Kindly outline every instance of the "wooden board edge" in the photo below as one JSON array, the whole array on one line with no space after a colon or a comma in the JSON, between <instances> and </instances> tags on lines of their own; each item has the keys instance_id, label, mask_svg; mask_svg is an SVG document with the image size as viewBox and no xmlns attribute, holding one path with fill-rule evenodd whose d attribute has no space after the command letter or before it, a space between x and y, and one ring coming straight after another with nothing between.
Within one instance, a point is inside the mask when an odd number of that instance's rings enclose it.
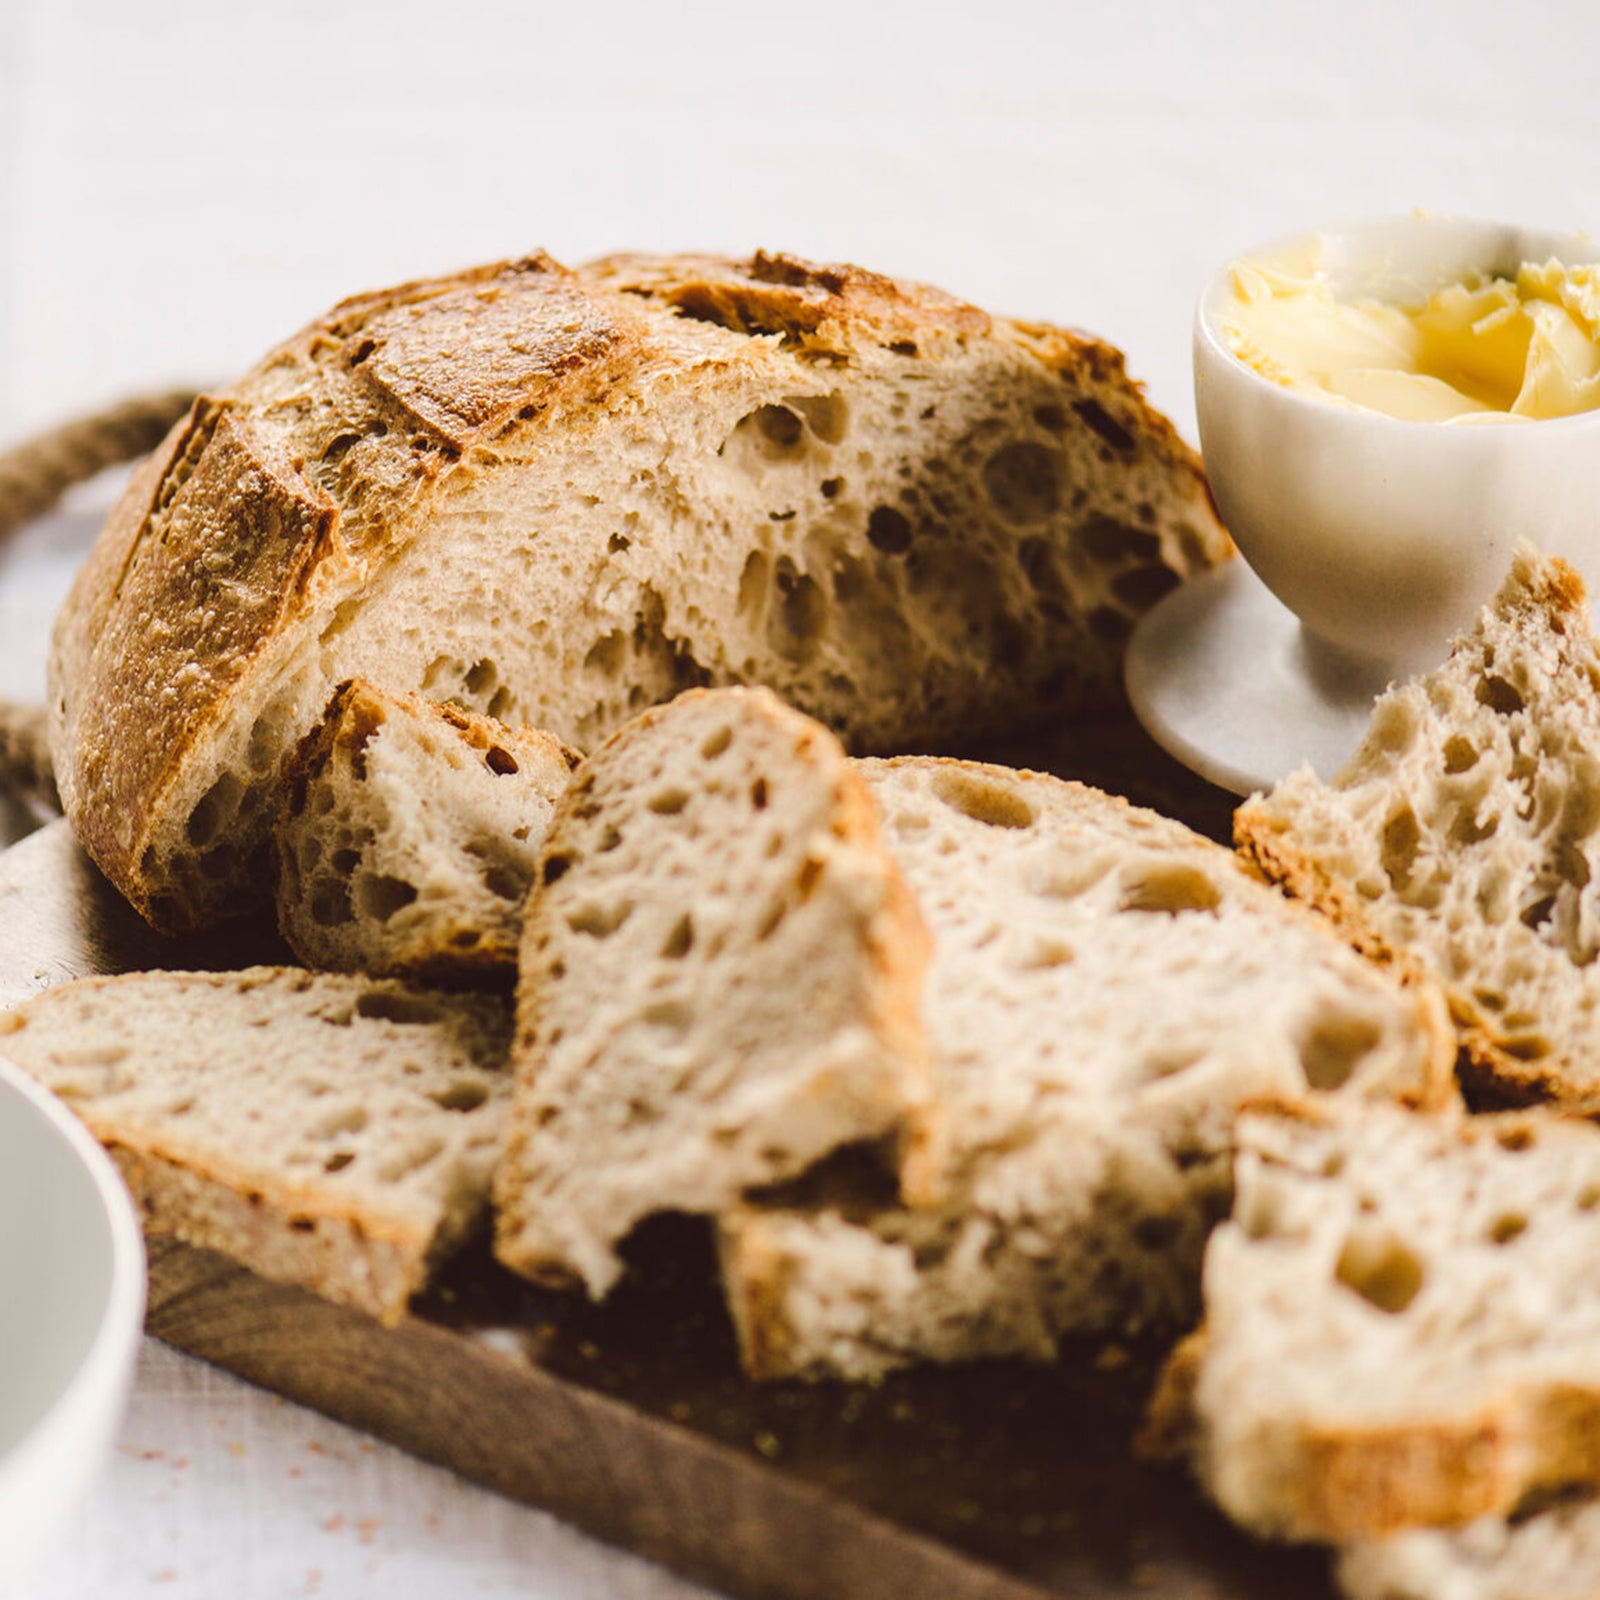
<instances>
[{"instance_id":1,"label":"wooden board edge","mask_svg":"<svg viewBox=\"0 0 1600 1600\"><path fill-rule=\"evenodd\" d=\"M926 1593L948 1600L1052 1600L1049 1592L985 1566L742 1452L537 1368L444 1327L411 1317L392 1329L300 1289L270 1284L216 1253L156 1238L150 1241L147 1332L176 1348L488 1487L726 1593L770 1600L881 1600L884 1595Z\"/></svg>"}]
</instances>

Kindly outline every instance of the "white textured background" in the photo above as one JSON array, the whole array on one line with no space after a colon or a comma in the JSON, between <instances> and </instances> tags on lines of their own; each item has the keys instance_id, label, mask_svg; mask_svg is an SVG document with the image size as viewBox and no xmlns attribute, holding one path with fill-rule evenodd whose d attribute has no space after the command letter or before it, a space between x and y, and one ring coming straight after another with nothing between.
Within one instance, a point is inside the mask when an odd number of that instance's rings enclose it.
<instances>
[{"instance_id":1,"label":"white textured background","mask_svg":"<svg viewBox=\"0 0 1600 1600\"><path fill-rule=\"evenodd\" d=\"M1112 338L1191 438L1187 340L1191 303L1202 279L1241 247L1327 218L1425 208L1600 232L1600 7L1591 0L1340 0L1095 0L1094 4L949 3L543 4L115 3L111 0L0 0L0 442L136 388L224 378L344 293L542 245L569 261L615 247L781 248L924 278L999 310L1076 323ZM131 1412L95 1499L32 1592L42 1600L497 1595L661 1599L690 1591L661 1572L151 1345ZM0 559L0 694L28 692L81 518L39 531Z\"/></svg>"}]
</instances>

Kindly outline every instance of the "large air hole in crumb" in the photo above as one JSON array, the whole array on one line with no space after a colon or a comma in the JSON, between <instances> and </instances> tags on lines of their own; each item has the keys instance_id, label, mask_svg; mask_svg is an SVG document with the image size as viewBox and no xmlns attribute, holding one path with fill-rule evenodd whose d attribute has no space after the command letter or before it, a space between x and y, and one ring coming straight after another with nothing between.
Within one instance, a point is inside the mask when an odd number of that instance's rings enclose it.
<instances>
[{"instance_id":1,"label":"large air hole in crumb","mask_svg":"<svg viewBox=\"0 0 1600 1600\"><path fill-rule=\"evenodd\" d=\"M829 603L827 597L810 576L799 573L791 559L786 556L777 561L774 577L779 601L768 621L769 644L782 656L792 662L802 661L814 654L826 629Z\"/></svg>"},{"instance_id":2,"label":"large air hole in crumb","mask_svg":"<svg viewBox=\"0 0 1600 1600\"><path fill-rule=\"evenodd\" d=\"M368 991L357 998L356 1013L365 1019L387 1021L403 1025L424 1025L437 1023L442 1019L438 1002L424 995L391 989Z\"/></svg>"},{"instance_id":3,"label":"large air hole in crumb","mask_svg":"<svg viewBox=\"0 0 1600 1600\"><path fill-rule=\"evenodd\" d=\"M989 458L982 470L984 488L993 507L1003 520L1012 524L1026 524L1042 521L1054 515L1060 507L1059 458L1057 452L1036 442L1018 441L1002 447Z\"/></svg>"},{"instance_id":4,"label":"large air hole in crumb","mask_svg":"<svg viewBox=\"0 0 1600 1600\"><path fill-rule=\"evenodd\" d=\"M1444 769L1447 774L1455 775L1466 771L1476 764L1480 756L1478 749L1466 738L1458 735L1450 738L1443 747L1443 757Z\"/></svg>"},{"instance_id":5,"label":"large air hole in crumb","mask_svg":"<svg viewBox=\"0 0 1600 1600\"><path fill-rule=\"evenodd\" d=\"M484 753L485 765L496 775L513 775L519 772L519 764L513 755L502 747L497 745L490 745Z\"/></svg>"},{"instance_id":6,"label":"large air hole in crumb","mask_svg":"<svg viewBox=\"0 0 1600 1600\"><path fill-rule=\"evenodd\" d=\"M1128 429L1095 400L1086 398L1073 402L1072 409L1088 428L1113 450L1119 453L1130 454L1137 450L1137 442Z\"/></svg>"},{"instance_id":7,"label":"large air hole in crumb","mask_svg":"<svg viewBox=\"0 0 1600 1600\"><path fill-rule=\"evenodd\" d=\"M704 759L711 760L720 756L729 748L733 736L731 727L723 726L712 733L701 745L701 754Z\"/></svg>"},{"instance_id":8,"label":"large air hole in crumb","mask_svg":"<svg viewBox=\"0 0 1600 1600\"><path fill-rule=\"evenodd\" d=\"M900 555L909 550L913 541L912 525L906 516L894 507L881 505L874 508L869 517L867 527L868 542L876 549L885 554Z\"/></svg>"},{"instance_id":9,"label":"large air hole in crumb","mask_svg":"<svg viewBox=\"0 0 1600 1600\"><path fill-rule=\"evenodd\" d=\"M736 606L739 614L748 618L758 614L764 608L770 577L770 563L768 558L761 550L752 550L746 557L739 581Z\"/></svg>"},{"instance_id":10,"label":"large air hole in crumb","mask_svg":"<svg viewBox=\"0 0 1600 1600\"><path fill-rule=\"evenodd\" d=\"M1145 565L1158 561L1161 555L1161 541L1157 535L1102 514L1097 514L1088 518L1078 530L1077 543L1102 565L1119 566L1132 562Z\"/></svg>"},{"instance_id":11,"label":"large air hole in crumb","mask_svg":"<svg viewBox=\"0 0 1600 1600\"><path fill-rule=\"evenodd\" d=\"M309 911L312 922L321 927L335 927L350 923L354 918L348 883L341 879L322 879L312 890Z\"/></svg>"},{"instance_id":12,"label":"large air hole in crumb","mask_svg":"<svg viewBox=\"0 0 1600 1600\"><path fill-rule=\"evenodd\" d=\"M931 785L937 798L956 812L980 823L1006 829L1026 829L1035 822L1035 811L1025 798L1000 782L959 768L940 769Z\"/></svg>"},{"instance_id":13,"label":"large air hole in crumb","mask_svg":"<svg viewBox=\"0 0 1600 1600\"><path fill-rule=\"evenodd\" d=\"M1499 829L1499 815L1492 812L1481 822L1478 818L1475 806L1468 806L1458 812L1451 824L1448 835L1450 842L1457 847L1467 847L1492 838Z\"/></svg>"},{"instance_id":14,"label":"large air hole in crumb","mask_svg":"<svg viewBox=\"0 0 1600 1600\"><path fill-rule=\"evenodd\" d=\"M354 901L360 917L385 923L417 899L418 892L415 886L397 877L368 873L355 880Z\"/></svg>"},{"instance_id":15,"label":"large air hole in crumb","mask_svg":"<svg viewBox=\"0 0 1600 1600\"><path fill-rule=\"evenodd\" d=\"M1538 1033L1526 1033L1500 1040L1500 1048L1508 1055L1518 1060L1531 1062L1543 1059L1552 1053L1553 1047L1549 1039Z\"/></svg>"},{"instance_id":16,"label":"large air hole in crumb","mask_svg":"<svg viewBox=\"0 0 1600 1600\"><path fill-rule=\"evenodd\" d=\"M616 678L625 662L627 654L627 636L623 630L614 630L604 635L591 646L584 659L584 668L596 672L607 678Z\"/></svg>"},{"instance_id":17,"label":"large air hole in crumb","mask_svg":"<svg viewBox=\"0 0 1600 1600\"><path fill-rule=\"evenodd\" d=\"M1512 684L1502 677L1489 673L1478 682L1475 691L1476 701L1501 715L1511 715L1525 710L1525 703L1522 696Z\"/></svg>"},{"instance_id":18,"label":"large air hole in crumb","mask_svg":"<svg viewBox=\"0 0 1600 1600\"><path fill-rule=\"evenodd\" d=\"M1409 805L1401 805L1385 822L1381 837L1381 863L1392 884L1398 889L1404 889L1411 881L1420 844L1421 832L1417 817Z\"/></svg>"},{"instance_id":19,"label":"large air hole in crumb","mask_svg":"<svg viewBox=\"0 0 1600 1600\"><path fill-rule=\"evenodd\" d=\"M1068 965L1075 959L1075 953L1071 946L1062 940L1039 936L1016 963L1016 971L1036 971L1051 970Z\"/></svg>"},{"instance_id":20,"label":"large air hole in crumb","mask_svg":"<svg viewBox=\"0 0 1600 1600\"><path fill-rule=\"evenodd\" d=\"M675 999L654 1001L642 1011L642 1020L647 1024L671 1035L682 1036L688 1032L693 1020L693 1012L686 1001Z\"/></svg>"},{"instance_id":21,"label":"large air hole in crumb","mask_svg":"<svg viewBox=\"0 0 1600 1600\"><path fill-rule=\"evenodd\" d=\"M592 902L567 914L567 924L572 931L601 939L607 938L620 929L634 910L634 903L626 899L608 907Z\"/></svg>"},{"instance_id":22,"label":"large air hole in crumb","mask_svg":"<svg viewBox=\"0 0 1600 1600\"><path fill-rule=\"evenodd\" d=\"M678 815L684 811L689 801L689 794L684 789L670 788L657 793L650 798L648 805L650 811L658 815Z\"/></svg>"},{"instance_id":23,"label":"large air hole in crumb","mask_svg":"<svg viewBox=\"0 0 1600 1600\"><path fill-rule=\"evenodd\" d=\"M1426 1275L1423 1260L1390 1230L1378 1224L1356 1224L1345 1241L1335 1271L1336 1279L1383 1313L1396 1314L1406 1311L1423 1287Z\"/></svg>"},{"instance_id":24,"label":"large air hole in crumb","mask_svg":"<svg viewBox=\"0 0 1600 1600\"><path fill-rule=\"evenodd\" d=\"M1519 920L1531 930L1536 931L1550 921L1554 913L1556 898L1554 892L1541 896L1522 908L1519 914Z\"/></svg>"},{"instance_id":25,"label":"large air hole in crumb","mask_svg":"<svg viewBox=\"0 0 1600 1600\"><path fill-rule=\"evenodd\" d=\"M1342 1088L1350 1079L1363 1059L1376 1048L1382 1037L1381 1028L1369 1018L1326 1011L1315 1016L1303 1030L1297 1042L1298 1052L1307 1084L1312 1090L1329 1092Z\"/></svg>"},{"instance_id":26,"label":"large air hole in crumb","mask_svg":"<svg viewBox=\"0 0 1600 1600\"><path fill-rule=\"evenodd\" d=\"M1528 1225L1528 1218L1524 1215L1516 1213L1508 1213L1497 1217L1489 1232L1489 1238L1495 1245L1504 1245L1512 1242L1524 1233Z\"/></svg>"},{"instance_id":27,"label":"large air hole in crumb","mask_svg":"<svg viewBox=\"0 0 1600 1600\"><path fill-rule=\"evenodd\" d=\"M520 904L525 897L529 886L526 877L516 868L501 862L487 862L483 867L482 880L488 891L498 899L513 905Z\"/></svg>"},{"instance_id":28,"label":"large air hole in crumb","mask_svg":"<svg viewBox=\"0 0 1600 1600\"><path fill-rule=\"evenodd\" d=\"M662 947L661 954L663 958L675 960L684 958L693 947L695 935L693 920L690 914L685 913L677 920Z\"/></svg>"},{"instance_id":29,"label":"large air hole in crumb","mask_svg":"<svg viewBox=\"0 0 1600 1600\"><path fill-rule=\"evenodd\" d=\"M211 844L234 815L243 791L243 785L237 774L225 772L220 775L196 804L186 823L186 833L191 844L201 849Z\"/></svg>"},{"instance_id":30,"label":"large air hole in crumb","mask_svg":"<svg viewBox=\"0 0 1600 1600\"><path fill-rule=\"evenodd\" d=\"M499 673L496 663L487 657L478 659L468 670L463 681L466 693L476 700L492 692L499 680Z\"/></svg>"},{"instance_id":31,"label":"large air hole in crumb","mask_svg":"<svg viewBox=\"0 0 1600 1600\"><path fill-rule=\"evenodd\" d=\"M440 1090L430 1092L428 1098L442 1109L458 1112L470 1112L483 1106L489 1098L488 1090L483 1084L469 1080L458 1080Z\"/></svg>"},{"instance_id":32,"label":"large air hole in crumb","mask_svg":"<svg viewBox=\"0 0 1600 1600\"><path fill-rule=\"evenodd\" d=\"M1185 863L1159 863L1124 872L1118 909L1132 912L1177 914L1195 912L1214 912L1221 901L1221 893L1216 884L1201 870Z\"/></svg>"},{"instance_id":33,"label":"large air hole in crumb","mask_svg":"<svg viewBox=\"0 0 1600 1600\"><path fill-rule=\"evenodd\" d=\"M848 432L849 416L848 405L841 393L836 391L822 396L785 396L787 405L800 413L811 432L824 443L835 444L842 442Z\"/></svg>"}]
</instances>

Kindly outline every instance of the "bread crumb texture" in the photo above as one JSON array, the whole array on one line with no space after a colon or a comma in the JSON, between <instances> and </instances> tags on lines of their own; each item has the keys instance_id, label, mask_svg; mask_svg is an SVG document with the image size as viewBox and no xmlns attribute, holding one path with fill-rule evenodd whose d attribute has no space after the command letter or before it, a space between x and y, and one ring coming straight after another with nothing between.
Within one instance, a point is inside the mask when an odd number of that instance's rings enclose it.
<instances>
[{"instance_id":1,"label":"bread crumb texture","mask_svg":"<svg viewBox=\"0 0 1600 1600\"><path fill-rule=\"evenodd\" d=\"M721 1230L723 1267L747 1365L755 1374L872 1377L913 1360L1015 1355L1049 1360L1064 1333L1183 1325L1197 1309L1201 1252L1209 1229L1229 1209L1233 1117L1246 1100L1336 1093L1432 1101L1447 1092L1451 1046L1436 996L1407 992L1355 954L1322 922L1242 870L1230 853L1173 822L1098 791L1037 774L950 760L912 758L860 765L884 815L887 841L930 926L935 944L922 1007L933 1056L933 1096L914 1119L900 1207L823 1173L803 1197L779 1196L728 1215Z\"/></svg>"},{"instance_id":2,"label":"bread crumb texture","mask_svg":"<svg viewBox=\"0 0 1600 1600\"><path fill-rule=\"evenodd\" d=\"M495 996L450 994L385 980L308 973L294 968L254 968L227 974L153 972L83 980L46 990L8 1015L0 1049L73 1109L117 1160L143 1210L146 1230L225 1253L267 1279L298 1284L392 1322L440 1256L466 1237L483 1215L509 1097L509 1007Z\"/></svg>"},{"instance_id":3,"label":"bread crumb texture","mask_svg":"<svg viewBox=\"0 0 1600 1600\"><path fill-rule=\"evenodd\" d=\"M1438 670L1393 689L1377 702L1365 741L1330 785L1303 769L1237 813L1239 847L1267 872L1331 914L1361 947L1445 985L1464 1049L1465 1088L1483 1105L1551 1100L1580 1111L1600 1109L1600 726L1600 660L1581 583L1570 568L1523 545L1501 592Z\"/></svg>"},{"instance_id":4,"label":"bread crumb texture","mask_svg":"<svg viewBox=\"0 0 1600 1600\"><path fill-rule=\"evenodd\" d=\"M1296 1113L1248 1113L1240 1120L1235 1214L1210 1241L1204 1272L1206 1332L1194 1391L1199 1474L1225 1510L1260 1535L1340 1541L1529 1510L1558 1491L1600 1485L1600 1290L1587 1264L1600 1246L1600 1128L1538 1110L1479 1117L1423 1116L1392 1107L1327 1102Z\"/></svg>"}]
</instances>

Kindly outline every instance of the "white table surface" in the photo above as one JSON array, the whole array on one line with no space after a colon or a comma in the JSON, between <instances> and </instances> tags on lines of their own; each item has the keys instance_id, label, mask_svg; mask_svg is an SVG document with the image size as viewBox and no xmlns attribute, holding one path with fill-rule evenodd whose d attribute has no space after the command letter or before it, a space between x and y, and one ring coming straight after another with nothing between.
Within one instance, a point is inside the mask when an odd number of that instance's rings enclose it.
<instances>
[{"instance_id":1,"label":"white table surface","mask_svg":"<svg viewBox=\"0 0 1600 1600\"><path fill-rule=\"evenodd\" d=\"M0 0L0 443L128 391L226 377L337 297L383 282L543 246L572 261L616 247L782 248L926 278L993 308L1078 324L1109 337L1191 438L1187 325L1198 284L1238 248L1327 218L1424 208L1600 230L1600 9L1590 0L1344 0L1337 6L1261 0L756 6L355 4L301 0L265 7L100 0ZM657 1599L704 1592L553 1522L148 1342L118 1452L28 1600L502 1595ZM106 491L0 553L0 695L37 695L49 616Z\"/></svg>"}]
</instances>

